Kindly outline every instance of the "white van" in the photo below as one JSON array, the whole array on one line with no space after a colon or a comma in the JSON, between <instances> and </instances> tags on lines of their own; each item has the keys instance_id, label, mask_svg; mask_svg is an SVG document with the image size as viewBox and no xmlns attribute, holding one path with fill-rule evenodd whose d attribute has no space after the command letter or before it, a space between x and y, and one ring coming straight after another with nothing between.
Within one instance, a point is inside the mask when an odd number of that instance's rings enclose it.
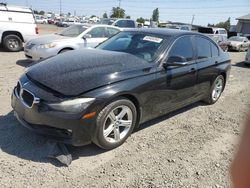
<instances>
[{"instance_id":1,"label":"white van","mask_svg":"<svg viewBox=\"0 0 250 188\"><path fill-rule=\"evenodd\" d=\"M213 28L214 35L217 35L222 37L224 42L226 39L227 41L228 36L227 31L223 28Z\"/></svg>"},{"instance_id":2,"label":"white van","mask_svg":"<svg viewBox=\"0 0 250 188\"><path fill-rule=\"evenodd\" d=\"M38 28L36 24L35 23L33 12L30 8L22 7L12 6L2 3L0 3L0 42L6 50L14 52L19 51L23 48L23 42L25 42L37 36L38 32Z\"/></svg>"}]
</instances>

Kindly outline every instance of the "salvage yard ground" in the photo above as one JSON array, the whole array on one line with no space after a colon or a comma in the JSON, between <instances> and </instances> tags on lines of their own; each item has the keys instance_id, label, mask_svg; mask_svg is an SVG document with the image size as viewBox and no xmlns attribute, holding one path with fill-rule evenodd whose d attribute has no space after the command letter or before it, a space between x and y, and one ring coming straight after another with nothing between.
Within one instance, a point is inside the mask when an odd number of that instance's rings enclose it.
<instances>
[{"instance_id":1,"label":"salvage yard ground","mask_svg":"<svg viewBox=\"0 0 250 188\"><path fill-rule=\"evenodd\" d=\"M77 148L69 147L74 160L69 167L62 166L52 159L45 158L45 154L49 152L52 143L40 136L34 134L21 126L14 117L10 104L10 98L12 90L21 74L25 73L25 68L29 66L31 62L25 59L23 52L15 53L5 52L0 48L0 175L0 187L136 187L169 187L173 188L186 187L212 188L229 187L230 183L228 169L234 154L239 136L242 131L243 123L250 104L250 67L244 66L243 61L246 53L230 52L232 60L232 70L225 90L219 101L214 105L208 106L200 102L142 125L122 146L111 151L104 151L93 145ZM41 25L40 30L41 34L56 32L60 29L53 26Z\"/></svg>"}]
</instances>

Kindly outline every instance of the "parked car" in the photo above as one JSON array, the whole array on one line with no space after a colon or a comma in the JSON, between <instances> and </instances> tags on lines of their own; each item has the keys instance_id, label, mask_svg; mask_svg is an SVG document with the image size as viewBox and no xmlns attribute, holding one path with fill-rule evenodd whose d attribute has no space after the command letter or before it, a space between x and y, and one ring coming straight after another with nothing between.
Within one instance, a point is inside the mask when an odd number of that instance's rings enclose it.
<instances>
[{"instance_id":1,"label":"parked car","mask_svg":"<svg viewBox=\"0 0 250 188\"><path fill-rule=\"evenodd\" d=\"M48 21L48 24L55 24L55 23L54 19L48 19L47 23Z\"/></svg>"},{"instance_id":2,"label":"parked car","mask_svg":"<svg viewBox=\"0 0 250 188\"><path fill-rule=\"evenodd\" d=\"M22 50L23 48L23 42L25 42L37 36L38 32L38 28L35 22L32 10L28 8L19 7L15 6L10 6L6 4L1 3L0 6L0 44L7 50L12 52L16 52Z\"/></svg>"},{"instance_id":3,"label":"parked car","mask_svg":"<svg viewBox=\"0 0 250 188\"><path fill-rule=\"evenodd\" d=\"M137 23L134 20L130 19L119 19L108 18L104 19L101 19L99 23L98 21L99 24L104 24L116 26L122 28L135 28L137 27Z\"/></svg>"},{"instance_id":4,"label":"parked car","mask_svg":"<svg viewBox=\"0 0 250 188\"><path fill-rule=\"evenodd\" d=\"M250 46L246 55L245 62L246 65L250 65Z\"/></svg>"},{"instance_id":5,"label":"parked car","mask_svg":"<svg viewBox=\"0 0 250 188\"><path fill-rule=\"evenodd\" d=\"M217 35L223 37L223 40L226 40L228 37L227 31L223 28L212 28L215 35Z\"/></svg>"},{"instance_id":6,"label":"parked car","mask_svg":"<svg viewBox=\"0 0 250 188\"><path fill-rule=\"evenodd\" d=\"M47 18L46 18L43 16L39 15L35 15L35 20L37 24L47 24L48 22Z\"/></svg>"},{"instance_id":7,"label":"parked car","mask_svg":"<svg viewBox=\"0 0 250 188\"><path fill-rule=\"evenodd\" d=\"M78 48L94 47L108 38L118 33L121 29L117 27L104 25L74 25L69 27L58 33L42 36L35 39L29 41L24 47L24 52L27 58L34 60L38 60L56 55L71 50L80 49Z\"/></svg>"},{"instance_id":8,"label":"parked car","mask_svg":"<svg viewBox=\"0 0 250 188\"><path fill-rule=\"evenodd\" d=\"M95 49L88 49L76 50L47 59L31 67L20 79L12 94L12 107L17 118L23 125L36 132L52 136L59 141L78 146L93 142L104 149L112 149L121 145L139 124L195 102L203 100L210 104L216 103L224 89L229 75L230 65L229 54L222 51L212 39L198 33L177 30L155 29L144 29L130 29L121 32L101 44Z\"/></svg>"},{"instance_id":9,"label":"parked car","mask_svg":"<svg viewBox=\"0 0 250 188\"><path fill-rule=\"evenodd\" d=\"M68 27L74 25L79 25L83 24L79 22L76 20L66 20L64 21L63 21L61 25L63 26L61 27Z\"/></svg>"},{"instance_id":10,"label":"parked car","mask_svg":"<svg viewBox=\"0 0 250 188\"><path fill-rule=\"evenodd\" d=\"M234 37L231 37L228 39L230 43L229 49L232 50L240 51L244 51L248 50L249 46L250 46L250 42L248 38L244 37L236 36L232 36Z\"/></svg>"},{"instance_id":11,"label":"parked car","mask_svg":"<svg viewBox=\"0 0 250 188\"><path fill-rule=\"evenodd\" d=\"M229 47L231 43L227 40L224 40L226 39L219 35L209 35L223 50L224 51L228 51L228 47Z\"/></svg>"}]
</instances>

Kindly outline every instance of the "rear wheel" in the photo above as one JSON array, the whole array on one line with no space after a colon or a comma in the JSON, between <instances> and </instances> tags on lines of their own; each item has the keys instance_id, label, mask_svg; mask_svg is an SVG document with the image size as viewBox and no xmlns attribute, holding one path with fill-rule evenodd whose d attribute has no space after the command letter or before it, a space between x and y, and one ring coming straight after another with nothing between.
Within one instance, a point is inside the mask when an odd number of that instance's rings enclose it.
<instances>
[{"instance_id":1,"label":"rear wheel","mask_svg":"<svg viewBox=\"0 0 250 188\"><path fill-rule=\"evenodd\" d=\"M213 83L208 96L204 101L209 104L213 104L217 102L221 95L223 91L225 84L225 80L223 76L221 75L220 75L215 79L214 83Z\"/></svg>"},{"instance_id":2,"label":"rear wheel","mask_svg":"<svg viewBox=\"0 0 250 188\"><path fill-rule=\"evenodd\" d=\"M19 36L15 35L8 35L4 37L3 41L3 45L5 49L11 52L17 52L21 50L22 50L23 46L23 43Z\"/></svg>"},{"instance_id":3,"label":"rear wheel","mask_svg":"<svg viewBox=\"0 0 250 188\"><path fill-rule=\"evenodd\" d=\"M119 99L112 102L103 109L98 115L96 125L97 123L97 129L95 137L93 141L96 144L102 148L107 149L112 149L117 147L123 144L128 137L129 137L135 126L136 122L136 117L137 111L136 113L136 108L132 102L126 99L121 98L123 99Z\"/></svg>"}]
</instances>

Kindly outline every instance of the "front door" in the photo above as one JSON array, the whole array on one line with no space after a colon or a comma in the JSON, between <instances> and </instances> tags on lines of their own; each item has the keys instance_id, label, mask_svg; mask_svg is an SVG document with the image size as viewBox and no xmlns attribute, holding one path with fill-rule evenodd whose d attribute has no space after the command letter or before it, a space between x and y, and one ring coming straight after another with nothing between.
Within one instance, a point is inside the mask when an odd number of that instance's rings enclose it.
<instances>
[{"instance_id":1,"label":"front door","mask_svg":"<svg viewBox=\"0 0 250 188\"><path fill-rule=\"evenodd\" d=\"M193 102L194 101L195 87L197 78L196 63L194 57L194 52L192 42L192 36L185 36L177 39L174 43L170 49L165 60L166 63L168 64L173 57L177 59L182 59L184 64L185 65L177 66L168 65L164 68L160 67L161 71L157 73L158 83L156 87L157 89L156 95L158 96L158 102L156 111L163 113L166 113L182 107Z\"/></svg>"}]
</instances>

